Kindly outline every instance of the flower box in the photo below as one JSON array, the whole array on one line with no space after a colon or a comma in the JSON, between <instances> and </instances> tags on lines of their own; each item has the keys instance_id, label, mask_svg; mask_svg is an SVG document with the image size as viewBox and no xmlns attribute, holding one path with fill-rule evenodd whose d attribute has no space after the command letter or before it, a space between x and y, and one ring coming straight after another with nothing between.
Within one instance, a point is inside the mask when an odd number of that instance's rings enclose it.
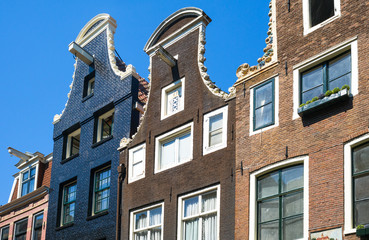
<instances>
[{"instance_id":1,"label":"flower box","mask_svg":"<svg viewBox=\"0 0 369 240\"><path fill-rule=\"evenodd\" d=\"M298 113L301 117L309 114L316 111L327 107L338 102L348 99L349 95L349 91L346 89L344 89L340 91L322 99L320 99L298 108Z\"/></svg>"}]
</instances>

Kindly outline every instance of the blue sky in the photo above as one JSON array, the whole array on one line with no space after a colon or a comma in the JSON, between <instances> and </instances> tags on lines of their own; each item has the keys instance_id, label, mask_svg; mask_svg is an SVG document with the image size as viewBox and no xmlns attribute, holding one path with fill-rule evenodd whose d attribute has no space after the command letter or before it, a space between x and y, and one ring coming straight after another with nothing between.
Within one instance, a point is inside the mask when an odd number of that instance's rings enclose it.
<instances>
[{"instance_id":1,"label":"blue sky","mask_svg":"<svg viewBox=\"0 0 369 240\"><path fill-rule=\"evenodd\" d=\"M151 1L147 0L135 1L112 0L64 1L20 0L16 1L0 1L0 25L2 29L0 36L1 51L0 56L0 81L2 88L0 99L2 106L0 130L2 134L0 141L0 205L7 203L13 181L12 175L18 171L14 165L19 161L16 157L11 157L6 148L10 146L21 151L40 152L46 155L53 151L52 133L53 129L52 121L55 114L60 114L64 107L72 80L74 60L72 54L68 52L68 44L75 40L79 32L88 21L99 13L107 13L117 20L117 28L115 36L115 47L125 62L133 65L141 76L147 78L148 74L149 58L143 50L144 45L158 25L168 16L180 8L192 6L200 8L213 20L207 28L206 60L205 65L211 78L223 90L227 90L236 80L236 69L243 63L256 64L258 58L262 56L268 25L269 0L222 0L196 0L175 0L169 1L161 0Z\"/></svg>"}]
</instances>

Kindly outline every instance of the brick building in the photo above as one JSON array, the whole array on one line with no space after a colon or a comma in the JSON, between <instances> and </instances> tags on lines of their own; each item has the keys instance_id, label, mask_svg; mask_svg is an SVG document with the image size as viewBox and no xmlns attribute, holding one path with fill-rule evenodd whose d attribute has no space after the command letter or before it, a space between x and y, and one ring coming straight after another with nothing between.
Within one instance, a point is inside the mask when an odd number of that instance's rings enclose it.
<instances>
[{"instance_id":1,"label":"brick building","mask_svg":"<svg viewBox=\"0 0 369 240\"><path fill-rule=\"evenodd\" d=\"M47 221L47 210L49 199L49 191L51 172L52 158L52 154L45 156L39 152L31 153L27 152L23 153L15 149L9 147L8 149L9 153L19 158L19 162L14 165L18 168L19 172L14 175L14 183L10 194L8 203L0 207L0 239L3 240L13 239L38 240L44 240L46 233L45 228Z\"/></svg>"},{"instance_id":2,"label":"brick building","mask_svg":"<svg viewBox=\"0 0 369 240\"><path fill-rule=\"evenodd\" d=\"M74 42L69 45L69 51L76 56L75 70L67 104L61 115L54 116L54 164L52 168L52 174L47 235L47 239L115 239L117 186L119 154L117 150L120 140L124 137L130 137L137 128L141 109L146 99L146 88L147 82L138 75L132 65L127 65L121 60L114 47L114 35L116 27L116 22L109 14L99 14L89 21L82 29Z\"/></svg>"},{"instance_id":3,"label":"brick building","mask_svg":"<svg viewBox=\"0 0 369 240\"><path fill-rule=\"evenodd\" d=\"M369 196L368 183L369 161L369 134L368 127L369 105L368 86L369 62L367 57L369 50L367 42L369 17L369 2L348 0L306 0L294 1L272 0L270 4L270 26L263 57L258 60L258 65L250 67L247 63L242 65L237 69L238 79L234 86L236 90L236 142L235 239L330 239L358 239L355 226L369 224Z\"/></svg>"},{"instance_id":4,"label":"brick building","mask_svg":"<svg viewBox=\"0 0 369 240\"><path fill-rule=\"evenodd\" d=\"M235 102L232 94L227 94L216 87L207 74L204 64L205 42L205 29L211 19L199 8L183 8L172 14L162 22L150 37L144 49L150 58L150 90L146 109L137 132L132 139L122 138L120 149L119 185L118 218L117 235L119 239L234 239L234 112Z\"/></svg>"}]
</instances>

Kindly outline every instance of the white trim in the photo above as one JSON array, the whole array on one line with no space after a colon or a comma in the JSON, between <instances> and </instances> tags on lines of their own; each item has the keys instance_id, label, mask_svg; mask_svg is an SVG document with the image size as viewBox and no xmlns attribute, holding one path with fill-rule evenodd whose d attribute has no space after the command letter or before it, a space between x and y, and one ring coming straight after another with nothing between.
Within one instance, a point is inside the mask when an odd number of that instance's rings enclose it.
<instances>
[{"instance_id":1,"label":"white trim","mask_svg":"<svg viewBox=\"0 0 369 240\"><path fill-rule=\"evenodd\" d=\"M249 117L250 115L249 124L249 135L251 136L266 131L275 127L279 126L279 76L277 75L275 76L270 78L250 87L250 112ZM254 114L254 109L253 111L254 105L254 88L268 81L273 80L274 77L274 124L268 126L254 131L254 120L253 122Z\"/></svg>"},{"instance_id":2,"label":"white trim","mask_svg":"<svg viewBox=\"0 0 369 240\"><path fill-rule=\"evenodd\" d=\"M65 151L65 159L66 159L72 156L70 152L71 152L71 138L81 134L81 128L80 128L76 130L69 134L68 133L67 140L67 145L65 149L66 153Z\"/></svg>"},{"instance_id":3,"label":"white trim","mask_svg":"<svg viewBox=\"0 0 369 240\"><path fill-rule=\"evenodd\" d=\"M346 41L324 51L300 63L293 66L293 114L292 119L294 120L301 117L298 114L297 110L300 104L300 73L323 62L335 57L340 54L346 51L351 50L351 84L350 93L354 96L359 93L358 88L359 81L358 76L358 51L357 36Z\"/></svg>"},{"instance_id":4,"label":"white trim","mask_svg":"<svg viewBox=\"0 0 369 240\"><path fill-rule=\"evenodd\" d=\"M183 78L171 84L170 84L162 89L161 96L161 120L165 119L166 118L184 110L184 106L185 100L184 102L185 94L185 78ZM169 114L165 111L167 111L167 100L168 98L167 93L171 91L177 89L177 88L181 88L181 93L182 95L179 102L179 109L176 111Z\"/></svg>"},{"instance_id":5,"label":"white trim","mask_svg":"<svg viewBox=\"0 0 369 240\"><path fill-rule=\"evenodd\" d=\"M303 163L304 167L304 194L303 192L304 200L304 215L303 220L304 224L303 229L304 235L303 239L308 239L309 231L309 156L301 156L299 157L293 158L275 163L267 166L254 172L250 174L250 192L249 197L250 195L249 204L249 240L257 240L257 224L256 201L256 183L258 177L272 171L291 166L301 163Z\"/></svg>"},{"instance_id":6,"label":"white trim","mask_svg":"<svg viewBox=\"0 0 369 240\"><path fill-rule=\"evenodd\" d=\"M324 27L322 26L326 25L335 20L341 16L341 13L340 0L334 0L334 12L335 10L334 16L333 16L322 22L312 27L310 25L310 10L309 1L311 0L303 0L303 19L304 31L304 35L306 35L314 31L319 28Z\"/></svg>"},{"instance_id":7,"label":"white trim","mask_svg":"<svg viewBox=\"0 0 369 240\"><path fill-rule=\"evenodd\" d=\"M97 133L96 136L96 143L102 141L103 139L101 135L102 125L102 120L107 118L114 114L115 109L114 108L106 112L98 117ZM116 116L113 116L113 125L112 132L114 128L114 117ZM109 136L113 136L113 132L112 134Z\"/></svg>"},{"instance_id":8,"label":"white trim","mask_svg":"<svg viewBox=\"0 0 369 240\"><path fill-rule=\"evenodd\" d=\"M44 225L43 227L44 219L44 210L41 211L33 215L32 220L31 235L31 240L36 240L32 237L34 237L34 233L35 219L36 217L42 214L43 216L43 218L41 228L41 232L44 232Z\"/></svg>"},{"instance_id":9,"label":"white trim","mask_svg":"<svg viewBox=\"0 0 369 240\"><path fill-rule=\"evenodd\" d=\"M205 189L199 190L198 191L187 194L178 198L178 221L177 226L177 238L178 240L182 240L183 233L182 230L182 226L183 206L183 200L189 198L203 194L209 192L216 190L217 194L217 204L216 208L217 216L217 239L220 239L220 193L221 189L219 184L215 186L209 187ZM197 225L201 228L201 224ZM197 238L201 240L201 237ZM201 231L198 232L201 233Z\"/></svg>"},{"instance_id":10,"label":"white trim","mask_svg":"<svg viewBox=\"0 0 369 240\"><path fill-rule=\"evenodd\" d=\"M8 199L8 203L11 202L12 198L13 195L15 190L15 186L18 180L18 185L19 187L20 179L19 175L14 179L10 195ZM18 194L17 192L17 196L18 198Z\"/></svg>"},{"instance_id":11,"label":"white trim","mask_svg":"<svg viewBox=\"0 0 369 240\"><path fill-rule=\"evenodd\" d=\"M33 190L28 193L30 193L36 190L37 188L37 184L39 168L39 161L36 162L26 167L19 172L19 182L18 187L17 198L20 198L21 196L22 191L23 177L23 173L30 170L30 168L36 167L35 168L34 186L34 188Z\"/></svg>"},{"instance_id":12,"label":"white trim","mask_svg":"<svg viewBox=\"0 0 369 240\"><path fill-rule=\"evenodd\" d=\"M130 237L129 239L133 240L134 234L135 223L134 219L134 215L141 212L148 211L155 208L160 207L162 208L161 221L161 225L160 223L161 229L161 240L165 239L164 238L164 202L161 203L157 204L156 204L143 208L135 210L130 212ZM150 227L147 228L149 229L153 228L152 226ZM149 216L146 217L149 218Z\"/></svg>"},{"instance_id":13,"label":"white trim","mask_svg":"<svg viewBox=\"0 0 369 240\"><path fill-rule=\"evenodd\" d=\"M154 172L155 174L168 169L172 168L190 161L193 159L193 122L191 122L173 130L160 136L155 138L155 168ZM161 150L162 142L163 142L172 138L176 138L179 135L184 133L189 131L191 135L190 138L191 146L190 144L190 149L187 150L191 152L190 154L190 158L171 166L163 168L159 168L159 162L161 155Z\"/></svg>"},{"instance_id":14,"label":"white trim","mask_svg":"<svg viewBox=\"0 0 369 240\"><path fill-rule=\"evenodd\" d=\"M352 174L352 149L355 147L365 143L369 141L369 133L362 136L351 141L344 145L344 214L344 234L351 234L357 232L353 225L353 195L352 197L353 190L352 185L353 187Z\"/></svg>"},{"instance_id":15,"label":"white trim","mask_svg":"<svg viewBox=\"0 0 369 240\"><path fill-rule=\"evenodd\" d=\"M227 131L228 121L228 105L211 112L204 115L203 126L203 155L205 155L227 147L227 137L228 129ZM209 146L209 119L214 116L215 116L222 113L223 115L223 120L222 118L223 123L222 128L222 142L217 144L213 146Z\"/></svg>"},{"instance_id":16,"label":"white trim","mask_svg":"<svg viewBox=\"0 0 369 240\"><path fill-rule=\"evenodd\" d=\"M131 149L129 149L129 157L128 162L129 160L128 166L129 164L128 173L128 183L132 183L132 182L136 181L145 177L145 173L146 149L146 145L147 144L143 143ZM133 175L133 166L134 160L133 153L137 151L143 151L143 157L142 161L143 167L143 171L140 175L134 176Z\"/></svg>"}]
</instances>

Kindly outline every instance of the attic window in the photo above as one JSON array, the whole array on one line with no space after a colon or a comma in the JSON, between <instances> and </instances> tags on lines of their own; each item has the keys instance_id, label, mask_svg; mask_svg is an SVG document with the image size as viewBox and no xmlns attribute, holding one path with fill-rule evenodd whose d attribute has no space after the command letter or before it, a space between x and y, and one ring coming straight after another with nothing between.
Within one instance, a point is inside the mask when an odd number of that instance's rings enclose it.
<instances>
[{"instance_id":1,"label":"attic window","mask_svg":"<svg viewBox=\"0 0 369 240\"><path fill-rule=\"evenodd\" d=\"M36 167L31 167L29 168L21 174L21 179L22 185L21 192L21 196L23 196L35 190L35 181Z\"/></svg>"},{"instance_id":2,"label":"attic window","mask_svg":"<svg viewBox=\"0 0 369 240\"><path fill-rule=\"evenodd\" d=\"M312 27L334 16L335 12L334 5L334 0L310 0L310 15L311 27Z\"/></svg>"}]
</instances>

